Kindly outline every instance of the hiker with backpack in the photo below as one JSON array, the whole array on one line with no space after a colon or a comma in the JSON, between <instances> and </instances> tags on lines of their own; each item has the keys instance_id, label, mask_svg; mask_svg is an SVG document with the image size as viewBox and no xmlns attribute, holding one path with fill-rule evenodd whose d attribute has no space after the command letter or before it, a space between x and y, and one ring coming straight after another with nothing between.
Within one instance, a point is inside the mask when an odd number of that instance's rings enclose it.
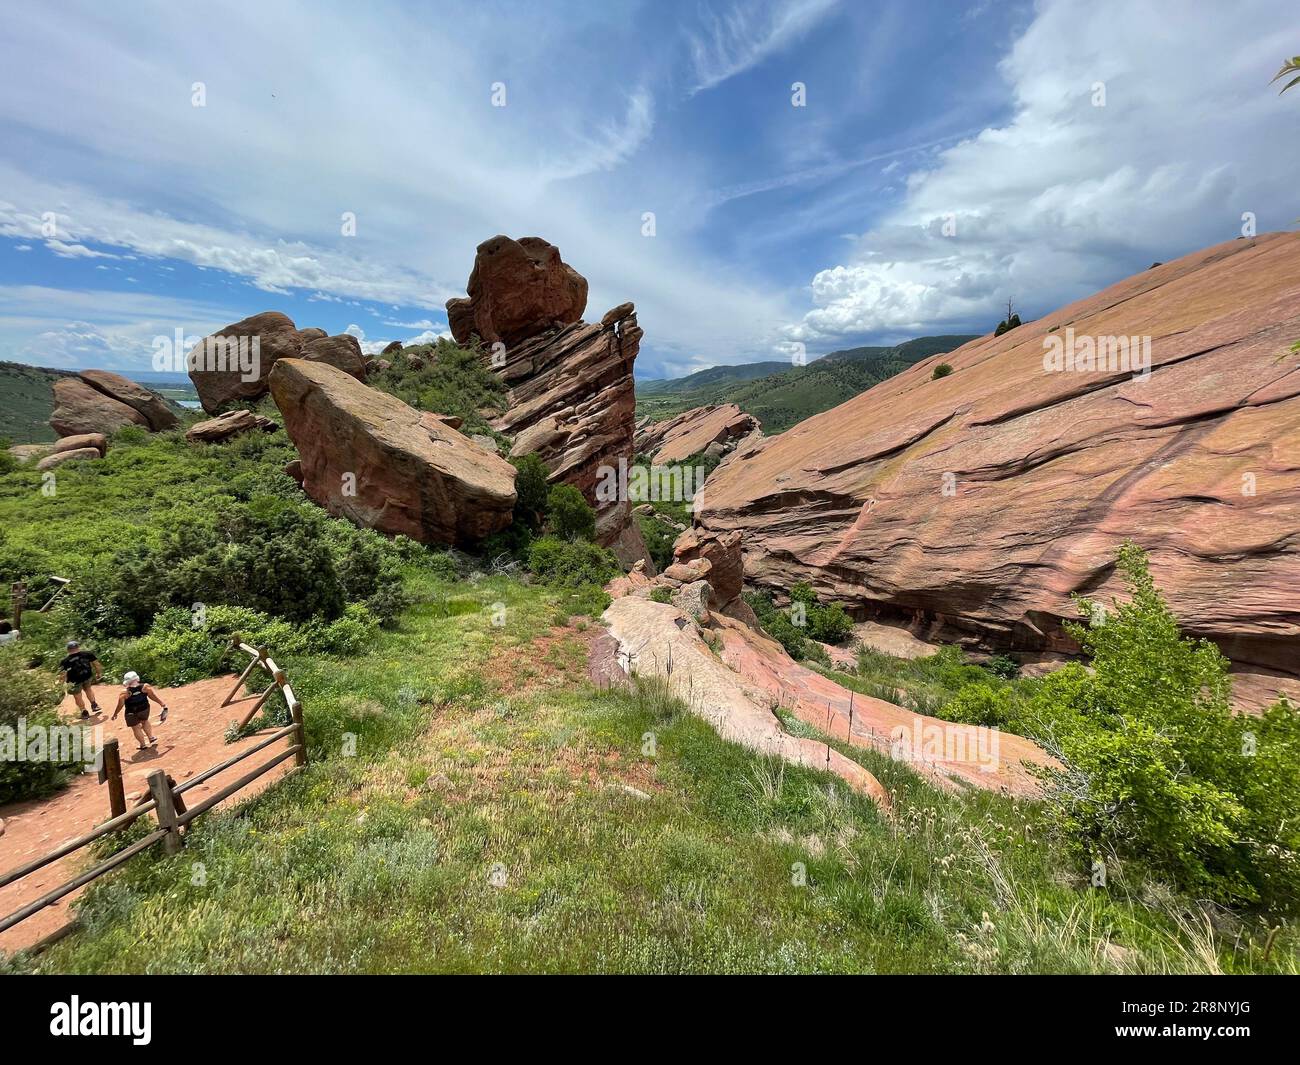
<instances>
[{"instance_id":1,"label":"hiker with backpack","mask_svg":"<svg viewBox=\"0 0 1300 1065\"><path fill-rule=\"evenodd\" d=\"M132 729L140 751L158 744L149 722L149 701L155 702L163 709L158 721L165 722L169 713L168 709L150 685L143 683L137 672L129 671L123 675L123 690L119 695L117 705L112 715L112 721L125 709L125 722Z\"/></svg>"},{"instance_id":2,"label":"hiker with backpack","mask_svg":"<svg viewBox=\"0 0 1300 1065\"><path fill-rule=\"evenodd\" d=\"M83 719L89 718L91 712L100 713L101 709L97 703L93 684L102 678L102 666L94 653L88 650L82 650L77 640L70 640L66 645L67 654L58 666L68 693L72 694ZM86 707L82 693L90 697L90 711Z\"/></svg>"}]
</instances>

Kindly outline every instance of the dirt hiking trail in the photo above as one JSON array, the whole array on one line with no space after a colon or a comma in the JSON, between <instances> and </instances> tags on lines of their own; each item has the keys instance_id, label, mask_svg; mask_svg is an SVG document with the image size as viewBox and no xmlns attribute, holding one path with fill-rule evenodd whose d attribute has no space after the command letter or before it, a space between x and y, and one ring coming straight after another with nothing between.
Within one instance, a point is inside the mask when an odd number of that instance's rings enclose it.
<instances>
[{"instance_id":1,"label":"dirt hiking trail","mask_svg":"<svg viewBox=\"0 0 1300 1065\"><path fill-rule=\"evenodd\" d=\"M167 723L159 723L161 708L151 703L150 719L158 746L141 752L122 715L110 720L121 686L105 683L94 686L102 711L84 723L102 727L102 739L118 738L128 808L148 792L147 777L154 769L163 768L178 784L256 744L271 728L228 745L223 739L229 723L238 720L257 697L253 694L224 707L219 705L234 683L234 676L220 676L176 688L156 689L169 711ZM0 873L14 869L93 829L110 818L108 791L93 770L74 777L65 788L47 797L0 806L4 829L0 839ZM88 848L84 848L0 890L0 917L6 916L71 878L94 861ZM79 889L0 935L0 951L11 953L33 944L70 923L70 904L82 893ZM281 750L277 745L213 777L184 794L190 807ZM292 769L291 759L271 770L221 805L225 807L259 793ZM80 716L71 696L66 696L59 708L66 721L76 722Z\"/></svg>"}]
</instances>

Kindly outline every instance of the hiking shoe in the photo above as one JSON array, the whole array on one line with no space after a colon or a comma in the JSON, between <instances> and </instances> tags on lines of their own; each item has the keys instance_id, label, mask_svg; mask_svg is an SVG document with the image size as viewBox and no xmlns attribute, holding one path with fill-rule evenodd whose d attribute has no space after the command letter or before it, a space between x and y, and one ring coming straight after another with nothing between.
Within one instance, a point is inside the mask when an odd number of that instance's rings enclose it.
<instances>
[{"instance_id":1,"label":"hiking shoe","mask_svg":"<svg viewBox=\"0 0 1300 1065\"><path fill-rule=\"evenodd\" d=\"M83 708L80 712L81 719L88 719L90 716L90 712Z\"/></svg>"},{"instance_id":2,"label":"hiking shoe","mask_svg":"<svg viewBox=\"0 0 1300 1065\"><path fill-rule=\"evenodd\" d=\"M158 741L156 736L149 741L149 747L156 747Z\"/></svg>"}]
</instances>

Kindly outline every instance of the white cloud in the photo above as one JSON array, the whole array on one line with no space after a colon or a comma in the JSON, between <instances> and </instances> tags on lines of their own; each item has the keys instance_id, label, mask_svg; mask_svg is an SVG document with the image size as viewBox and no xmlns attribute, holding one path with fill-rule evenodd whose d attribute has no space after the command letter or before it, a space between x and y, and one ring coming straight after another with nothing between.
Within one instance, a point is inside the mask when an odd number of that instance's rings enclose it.
<instances>
[{"instance_id":1,"label":"white cloud","mask_svg":"<svg viewBox=\"0 0 1300 1065\"><path fill-rule=\"evenodd\" d=\"M118 258L118 256L108 253L93 250L81 244L69 244L57 239L50 239L45 242L46 249L63 258Z\"/></svg>"},{"instance_id":2,"label":"white cloud","mask_svg":"<svg viewBox=\"0 0 1300 1065\"><path fill-rule=\"evenodd\" d=\"M736 5L719 12L706 9L704 13L706 24L700 31L688 33L687 38L693 66L692 94L712 88L752 67L795 41L824 18L835 5L837 0L786 0L773 3L750 2Z\"/></svg>"},{"instance_id":3,"label":"white cloud","mask_svg":"<svg viewBox=\"0 0 1300 1065\"><path fill-rule=\"evenodd\" d=\"M790 338L820 344L871 333L939 330L947 324L995 324L1009 295L1024 309L1044 313L1148 265L1239 234L1242 212L1258 211L1260 230L1285 226L1300 208L1294 177L1300 158L1300 142L1277 134L1297 121L1294 104L1266 91L1267 78L1285 48L1294 20L1276 4L1257 0L1230 5L1182 5L1175 19L1157 5L1136 5L1117 0L1043 0L1032 23L1000 66L1015 103L1011 120L941 152L933 166L910 175L902 203L856 242L854 256L815 274L810 287L814 308L787 331ZM1105 107L1093 106L1093 85L1105 83ZM955 236L944 235L945 222L956 223Z\"/></svg>"}]
</instances>

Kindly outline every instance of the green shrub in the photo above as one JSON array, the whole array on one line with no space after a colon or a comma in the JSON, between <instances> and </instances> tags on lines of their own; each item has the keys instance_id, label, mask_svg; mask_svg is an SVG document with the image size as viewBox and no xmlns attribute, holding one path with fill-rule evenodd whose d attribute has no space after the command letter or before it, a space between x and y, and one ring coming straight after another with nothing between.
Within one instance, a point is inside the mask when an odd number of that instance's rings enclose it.
<instances>
[{"instance_id":1,"label":"green shrub","mask_svg":"<svg viewBox=\"0 0 1300 1065\"><path fill-rule=\"evenodd\" d=\"M70 776L82 769L82 763L74 759L57 757L69 751L54 751L48 745L41 760L31 760L30 755L20 760L17 739L20 729L25 728L30 736L34 728L46 729L63 724L56 710L60 695L49 674L26 668L25 653L16 646L1 646L0 651L0 804L46 794L62 786ZM76 723L65 727L77 728Z\"/></svg>"},{"instance_id":2,"label":"green shrub","mask_svg":"<svg viewBox=\"0 0 1300 1065\"><path fill-rule=\"evenodd\" d=\"M673 593L672 588L661 586L653 589L649 598L656 603L667 604L671 602Z\"/></svg>"},{"instance_id":3,"label":"green shrub","mask_svg":"<svg viewBox=\"0 0 1300 1065\"><path fill-rule=\"evenodd\" d=\"M547 505L549 529L554 535L571 540L582 539L590 541L595 537L595 511L576 487L564 483L550 488Z\"/></svg>"},{"instance_id":4,"label":"green shrub","mask_svg":"<svg viewBox=\"0 0 1300 1065\"><path fill-rule=\"evenodd\" d=\"M781 644L788 654L796 660L803 659L807 653L807 642L804 635L804 630L794 624L788 611L776 608L769 594L755 592L745 592L742 596L754 611L764 632Z\"/></svg>"},{"instance_id":5,"label":"green shrub","mask_svg":"<svg viewBox=\"0 0 1300 1065\"><path fill-rule=\"evenodd\" d=\"M1271 909L1294 911L1300 901L1300 723L1294 708L1282 703L1255 719L1232 713L1226 661L1212 642L1182 638L1176 620L1152 580L1144 552L1129 542L1119 551L1118 568L1132 598L1089 627L1071 623L1069 630L1092 658L1093 674L1074 664L1047 676L1027 709L1033 731L1058 757L1065 768L1048 774L1049 796L1066 831L1089 853L1113 852L1139 859L1181 887L1230 903L1261 904ZM1079 600L1082 616L1098 617L1093 603Z\"/></svg>"},{"instance_id":6,"label":"green shrub","mask_svg":"<svg viewBox=\"0 0 1300 1065\"><path fill-rule=\"evenodd\" d=\"M971 684L961 689L937 711L937 716L955 722L1001 729L1014 729L1018 718L1017 708L1010 690L1006 688L996 688L979 684Z\"/></svg>"},{"instance_id":7,"label":"green shrub","mask_svg":"<svg viewBox=\"0 0 1300 1065\"><path fill-rule=\"evenodd\" d=\"M828 606L818 606L808 609L806 620L809 634L814 640L830 644L841 644L852 635L853 619L841 604L835 603Z\"/></svg>"},{"instance_id":8,"label":"green shrub","mask_svg":"<svg viewBox=\"0 0 1300 1065\"><path fill-rule=\"evenodd\" d=\"M440 339L437 343L407 347L389 359L391 365L387 371L370 373L367 384L392 394L417 409L461 417L465 423L462 431L469 433L492 433L489 423L479 410L504 409L506 405L506 388L476 345L464 349L448 339Z\"/></svg>"},{"instance_id":9,"label":"green shrub","mask_svg":"<svg viewBox=\"0 0 1300 1065\"><path fill-rule=\"evenodd\" d=\"M673 562L673 547L676 537L676 532L652 515L637 514L635 516L649 555L657 570L661 571Z\"/></svg>"},{"instance_id":10,"label":"green shrub","mask_svg":"<svg viewBox=\"0 0 1300 1065\"><path fill-rule=\"evenodd\" d=\"M514 509L514 521L534 531L540 530L547 514L550 488L548 481L549 469L537 454L527 454L511 460L517 471L515 485L517 497Z\"/></svg>"},{"instance_id":11,"label":"green shrub","mask_svg":"<svg viewBox=\"0 0 1300 1065\"><path fill-rule=\"evenodd\" d=\"M543 582L562 587L576 588L586 585L603 585L620 572L617 560L608 551L587 540L569 540L548 534L533 541L528 552L529 569Z\"/></svg>"},{"instance_id":12,"label":"green shrub","mask_svg":"<svg viewBox=\"0 0 1300 1065\"><path fill-rule=\"evenodd\" d=\"M935 366L932 373L932 379L939 379L947 376L954 372L954 368L951 364L944 362Z\"/></svg>"},{"instance_id":13,"label":"green shrub","mask_svg":"<svg viewBox=\"0 0 1300 1065\"><path fill-rule=\"evenodd\" d=\"M993 655L983 667L995 676L1007 680L1015 679L1019 674L1020 666L1016 661L1008 656L999 654Z\"/></svg>"}]
</instances>

